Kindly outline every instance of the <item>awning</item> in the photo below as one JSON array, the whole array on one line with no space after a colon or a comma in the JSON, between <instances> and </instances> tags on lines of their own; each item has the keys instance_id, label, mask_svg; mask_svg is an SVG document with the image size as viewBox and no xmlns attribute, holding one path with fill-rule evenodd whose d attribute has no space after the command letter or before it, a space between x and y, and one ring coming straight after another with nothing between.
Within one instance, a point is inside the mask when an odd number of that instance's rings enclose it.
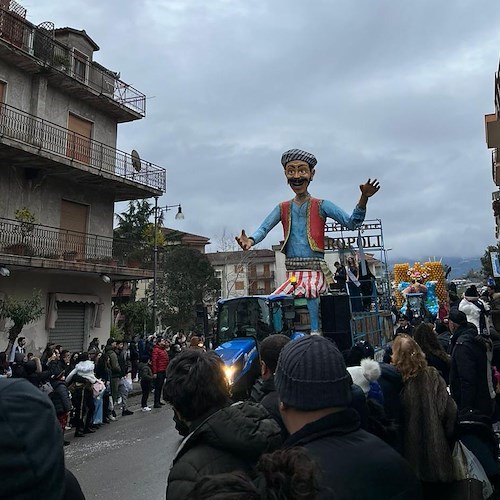
<instances>
[{"instance_id":1,"label":"awning","mask_svg":"<svg viewBox=\"0 0 500 500\"><path fill-rule=\"evenodd\" d=\"M49 293L48 296L46 320L46 329L54 329L58 315L57 310L57 302L72 302L89 304L93 304L93 313L92 317L91 328L99 328L101 320L104 303L100 297L95 295L64 293Z\"/></svg>"},{"instance_id":2,"label":"awning","mask_svg":"<svg viewBox=\"0 0 500 500\"><path fill-rule=\"evenodd\" d=\"M102 302L99 296L93 295L88 295L69 293L57 293L49 295L54 295L57 302L66 302L87 303L91 303L98 304Z\"/></svg>"}]
</instances>

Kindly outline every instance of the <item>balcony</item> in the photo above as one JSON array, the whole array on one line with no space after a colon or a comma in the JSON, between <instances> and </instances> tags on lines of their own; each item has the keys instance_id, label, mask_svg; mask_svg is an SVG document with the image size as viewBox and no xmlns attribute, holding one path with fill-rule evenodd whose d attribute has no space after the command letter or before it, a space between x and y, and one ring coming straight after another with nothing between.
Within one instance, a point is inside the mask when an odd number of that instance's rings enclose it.
<instances>
[{"instance_id":1,"label":"balcony","mask_svg":"<svg viewBox=\"0 0 500 500\"><path fill-rule=\"evenodd\" d=\"M131 86L120 80L118 74L107 69L95 62L77 56L72 49L54 39L53 31L34 26L17 13L0 9L0 58L32 74L42 73L52 85L62 90L90 103L104 112L113 116L119 122L127 122L145 117L146 96Z\"/></svg>"},{"instance_id":2,"label":"balcony","mask_svg":"<svg viewBox=\"0 0 500 500\"><path fill-rule=\"evenodd\" d=\"M153 270L152 249L145 248L142 252L138 251L136 242L93 234L76 232L39 224L32 224L27 226L15 220L0 218L0 263L7 266L39 268L51 270L58 270L82 272L106 273L116 279L132 279L153 278ZM141 261L137 260L137 253L141 253Z\"/></svg>"},{"instance_id":3,"label":"balcony","mask_svg":"<svg viewBox=\"0 0 500 500\"><path fill-rule=\"evenodd\" d=\"M274 279L275 275L274 271L252 271L250 270L248 274L248 279L251 280L261 280Z\"/></svg>"},{"instance_id":4,"label":"balcony","mask_svg":"<svg viewBox=\"0 0 500 500\"><path fill-rule=\"evenodd\" d=\"M94 187L114 193L115 201L130 200L162 195L166 188L166 173L165 169L146 161L131 157L131 155L75 133L69 130L8 105L1 104L0 113L0 162L7 162L12 165L46 170L46 174L59 177L70 182L81 182L87 187Z\"/></svg>"},{"instance_id":5,"label":"balcony","mask_svg":"<svg viewBox=\"0 0 500 500\"><path fill-rule=\"evenodd\" d=\"M497 119L497 115L494 113L492 114L485 115L485 122L486 142L488 148L500 148L500 120Z\"/></svg>"}]
</instances>

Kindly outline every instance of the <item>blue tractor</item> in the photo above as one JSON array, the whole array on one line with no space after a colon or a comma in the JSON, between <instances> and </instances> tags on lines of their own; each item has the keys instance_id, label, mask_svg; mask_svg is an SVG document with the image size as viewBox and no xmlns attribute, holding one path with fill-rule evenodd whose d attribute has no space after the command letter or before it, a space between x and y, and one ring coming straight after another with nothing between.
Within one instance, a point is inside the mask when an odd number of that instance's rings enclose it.
<instances>
[{"instance_id":1,"label":"blue tractor","mask_svg":"<svg viewBox=\"0 0 500 500\"><path fill-rule=\"evenodd\" d=\"M233 399L243 399L247 398L254 383L260 373L259 352L259 344L263 339L272 334L279 333L287 335L293 339L305 334L294 330L295 310L294 299L291 295L258 295L219 300L217 308L217 326L214 339L215 351L222 359L225 365L225 373L231 388Z\"/></svg>"}]
</instances>

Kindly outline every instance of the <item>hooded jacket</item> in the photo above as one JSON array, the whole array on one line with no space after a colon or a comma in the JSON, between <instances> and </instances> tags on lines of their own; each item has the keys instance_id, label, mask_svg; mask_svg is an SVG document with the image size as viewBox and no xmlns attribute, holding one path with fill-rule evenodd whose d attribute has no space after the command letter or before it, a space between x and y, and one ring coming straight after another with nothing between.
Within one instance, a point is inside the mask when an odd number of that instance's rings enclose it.
<instances>
[{"instance_id":1,"label":"hooded jacket","mask_svg":"<svg viewBox=\"0 0 500 500\"><path fill-rule=\"evenodd\" d=\"M490 308L488 304L476 297L470 297L464 296L464 298L460 301L458 309L462 312L467 315L467 321L475 325L479 333L483 333L480 327L480 322L481 314L482 310L489 313ZM490 324L487 314L486 313L484 319L486 332L488 332ZM474 304L477 303L481 305L482 309L478 306Z\"/></svg>"},{"instance_id":2,"label":"hooded jacket","mask_svg":"<svg viewBox=\"0 0 500 500\"><path fill-rule=\"evenodd\" d=\"M450 392L457 405L459 420L473 420L477 417L491 417L493 412L495 392L493 386L491 366L492 352L493 345L491 339L482 335L478 335L476 328L473 324L468 323L457 328L452 337L451 344Z\"/></svg>"},{"instance_id":3,"label":"hooded jacket","mask_svg":"<svg viewBox=\"0 0 500 500\"><path fill-rule=\"evenodd\" d=\"M82 361L76 364L75 368L71 372L66 379L66 383L70 384L72 379L76 376L80 377L84 379L92 384L98 381L94 374L94 362L86 360L88 361Z\"/></svg>"},{"instance_id":4,"label":"hooded jacket","mask_svg":"<svg viewBox=\"0 0 500 500\"><path fill-rule=\"evenodd\" d=\"M289 437L285 443L286 448L297 446L303 447L311 458L317 462L320 471L318 500L381 500L413 500L420 499L420 485L407 462L391 447L375 436L359 428L359 417L355 410L349 408L326 416L316 421L307 424Z\"/></svg>"},{"instance_id":5,"label":"hooded jacket","mask_svg":"<svg viewBox=\"0 0 500 500\"><path fill-rule=\"evenodd\" d=\"M121 368L118 360L118 356L114 348L110 345L105 346L105 355L109 362L109 367L111 371L111 378L121 378Z\"/></svg>"},{"instance_id":6,"label":"hooded jacket","mask_svg":"<svg viewBox=\"0 0 500 500\"><path fill-rule=\"evenodd\" d=\"M53 388L53 392L49 394L50 399L51 399L55 409L57 415L61 415L69 412L72 406L68 388L65 382L61 380L52 380L51 384Z\"/></svg>"},{"instance_id":7,"label":"hooded jacket","mask_svg":"<svg viewBox=\"0 0 500 500\"><path fill-rule=\"evenodd\" d=\"M198 480L205 475L217 474L239 470L250 473L263 453L277 449L281 444L280 427L261 405L250 402L239 402L211 413L191 426L192 431L181 444L174 458L168 479L166 498L170 499L181 500L187 497Z\"/></svg>"}]
</instances>

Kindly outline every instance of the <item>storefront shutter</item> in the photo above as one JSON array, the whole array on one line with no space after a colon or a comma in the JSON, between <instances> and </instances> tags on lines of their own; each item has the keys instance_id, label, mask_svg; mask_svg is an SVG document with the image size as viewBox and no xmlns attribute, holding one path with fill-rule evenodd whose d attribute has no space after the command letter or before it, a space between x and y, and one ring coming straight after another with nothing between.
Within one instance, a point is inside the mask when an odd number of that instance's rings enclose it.
<instances>
[{"instance_id":1,"label":"storefront shutter","mask_svg":"<svg viewBox=\"0 0 500 500\"><path fill-rule=\"evenodd\" d=\"M62 345L62 349L66 349L72 352L76 351L81 352L84 350L85 324L85 303L63 302L58 302L57 307L57 319L55 323L55 328L49 331L49 342Z\"/></svg>"}]
</instances>

